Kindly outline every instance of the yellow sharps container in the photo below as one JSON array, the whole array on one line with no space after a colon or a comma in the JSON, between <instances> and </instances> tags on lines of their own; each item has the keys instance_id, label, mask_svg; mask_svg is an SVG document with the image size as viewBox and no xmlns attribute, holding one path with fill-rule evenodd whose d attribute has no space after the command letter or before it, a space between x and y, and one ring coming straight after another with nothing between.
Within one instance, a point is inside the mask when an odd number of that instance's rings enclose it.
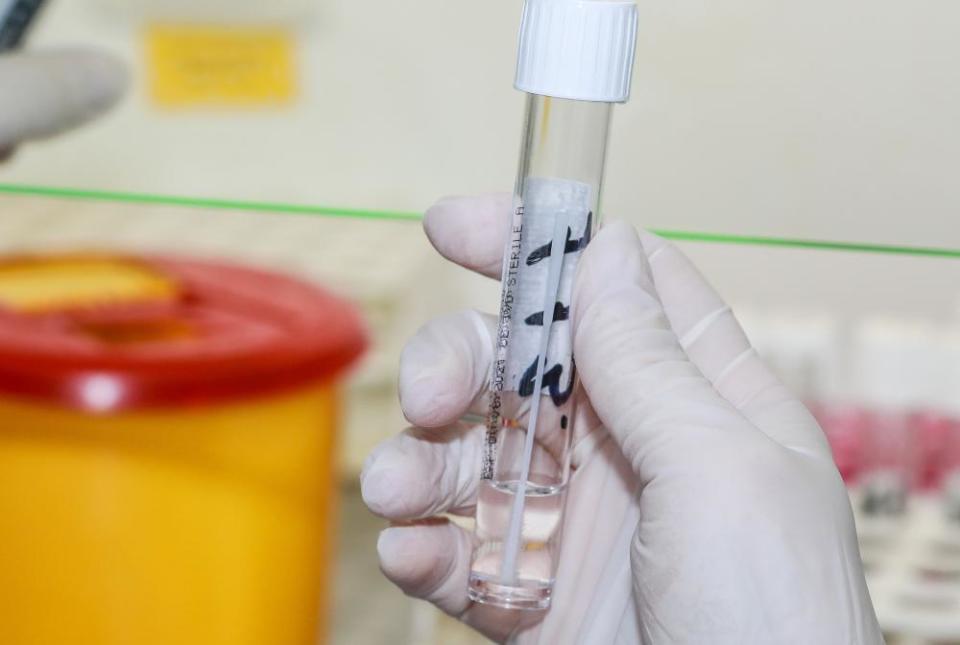
<instances>
[{"instance_id":1,"label":"yellow sharps container","mask_svg":"<svg viewBox=\"0 0 960 645\"><path fill-rule=\"evenodd\" d=\"M335 495L334 448L337 420L336 376L361 353L366 339L352 307L317 288L280 276L237 267L173 259L81 255L13 258L0 262L0 642L4 645L312 645L324 639Z\"/></svg>"}]
</instances>

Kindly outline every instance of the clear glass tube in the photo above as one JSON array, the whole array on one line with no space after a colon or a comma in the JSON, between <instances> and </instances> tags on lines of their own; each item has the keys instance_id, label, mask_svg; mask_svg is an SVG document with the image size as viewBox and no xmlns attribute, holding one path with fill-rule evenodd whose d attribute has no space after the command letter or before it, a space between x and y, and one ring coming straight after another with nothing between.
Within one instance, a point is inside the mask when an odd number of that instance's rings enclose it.
<instances>
[{"instance_id":1,"label":"clear glass tube","mask_svg":"<svg viewBox=\"0 0 960 645\"><path fill-rule=\"evenodd\" d=\"M472 600L509 608L542 609L549 606L558 558L575 415L576 370L572 351L571 300L575 270L584 249L596 231L611 110L610 103L567 100L528 94L522 150L514 200L515 206L504 259L502 296L487 421L487 434L477 506L474 551L468 592Z\"/></svg>"}]
</instances>

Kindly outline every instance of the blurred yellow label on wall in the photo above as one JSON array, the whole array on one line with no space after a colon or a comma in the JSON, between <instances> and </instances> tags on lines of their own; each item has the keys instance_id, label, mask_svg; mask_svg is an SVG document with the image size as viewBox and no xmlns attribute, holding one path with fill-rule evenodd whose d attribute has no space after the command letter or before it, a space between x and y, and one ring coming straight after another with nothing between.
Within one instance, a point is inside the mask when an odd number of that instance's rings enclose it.
<instances>
[{"instance_id":1,"label":"blurred yellow label on wall","mask_svg":"<svg viewBox=\"0 0 960 645\"><path fill-rule=\"evenodd\" d=\"M229 27L155 24L147 28L146 41L151 96L158 105L166 107L217 106L237 106L244 107L273 106L289 102L296 94L297 78L294 60L293 37L284 29L268 27Z\"/></svg>"}]
</instances>

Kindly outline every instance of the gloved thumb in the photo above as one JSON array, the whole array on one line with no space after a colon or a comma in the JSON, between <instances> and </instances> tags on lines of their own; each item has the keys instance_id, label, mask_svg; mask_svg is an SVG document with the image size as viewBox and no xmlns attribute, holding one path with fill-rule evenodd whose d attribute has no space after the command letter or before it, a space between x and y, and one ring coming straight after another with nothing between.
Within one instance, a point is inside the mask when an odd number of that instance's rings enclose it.
<instances>
[{"instance_id":1,"label":"gloved thumb","mask_svg":"<svg viewBox=\"0 0 960 645\"><path fill-rule=\"evenodd\" d=\"M26 140L49 137L84 123L108 109L121 97L128 84L128 75L124 64L112 55L89 49L64 49L35 53L19 53L0 56L0 150L14 146Z\"/></svg>"},{"instance_id":2,"label":"gloved thumb","mask_svg":"<svg viewBox=\"0 0 960 645\"><path fill-rule=\"evenodd\" d=\"M745 431L742 416L718 392L684 351L668 319L657 292L648 260L641 241L633 227L620 220L605 225L584 253L577 276L573 309L574 333L574 351L582 383L598 416L616 440L642 481L648 481L666 469L675 467L679 458L703 453L706 441L713 442L719 433L709 430L719 426L737 432Z\"/></svg>"}]
</instances>

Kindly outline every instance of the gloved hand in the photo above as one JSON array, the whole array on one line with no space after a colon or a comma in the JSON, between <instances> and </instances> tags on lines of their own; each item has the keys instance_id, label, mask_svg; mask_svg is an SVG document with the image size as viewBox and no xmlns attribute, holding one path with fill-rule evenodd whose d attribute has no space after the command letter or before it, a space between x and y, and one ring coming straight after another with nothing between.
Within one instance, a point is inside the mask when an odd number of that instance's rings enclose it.
<instances>
[{"instance_id":1,"label":"gloved hand","mask_svg":"<svg viewBox=\"0 0 960 645\"><path fill-rule=\"evenodd\" d=\"M121 97L127 85L127 73L123 64L113 56L95 50L81 49L64 49L37 53L13 53L0 55L0 159L10 154L17 145L28 140L46 138L83 124L107 110Z\"/></svg>"},{"instance_id":2,"label":"gloved hand","mask_svg":"<svg viewBox=\"0 0 960 645\"><path fill-rule=\"evenodd\" d=\"M405 415L415 427L380 445L369 458L362 473L362 493L370 510L396 523L380 535L378 548L382 571L407 594L428 600L497 641L549 645L584 642L591 645L664 644L756 645L871 644L883 643L865 583L849 501L821 431L810 414L767 369L748 342L731 311L678 250L654 235L639 236L624 222L611 222L602 229L581 258L573 300L574 347L586 399L581 401L559 565L551 610L537 615L470 604L466 595L472 534L436 515L473 513L484 429L457 421L467 412L482 413L492 353L495 318L469 311L430 322L408 344L401 359L400 398ZM444 257L486 275L498 277L511 206L509 197L449 198L429 210L424 224L429 238Z\"/></svg>"}]
</instances>

